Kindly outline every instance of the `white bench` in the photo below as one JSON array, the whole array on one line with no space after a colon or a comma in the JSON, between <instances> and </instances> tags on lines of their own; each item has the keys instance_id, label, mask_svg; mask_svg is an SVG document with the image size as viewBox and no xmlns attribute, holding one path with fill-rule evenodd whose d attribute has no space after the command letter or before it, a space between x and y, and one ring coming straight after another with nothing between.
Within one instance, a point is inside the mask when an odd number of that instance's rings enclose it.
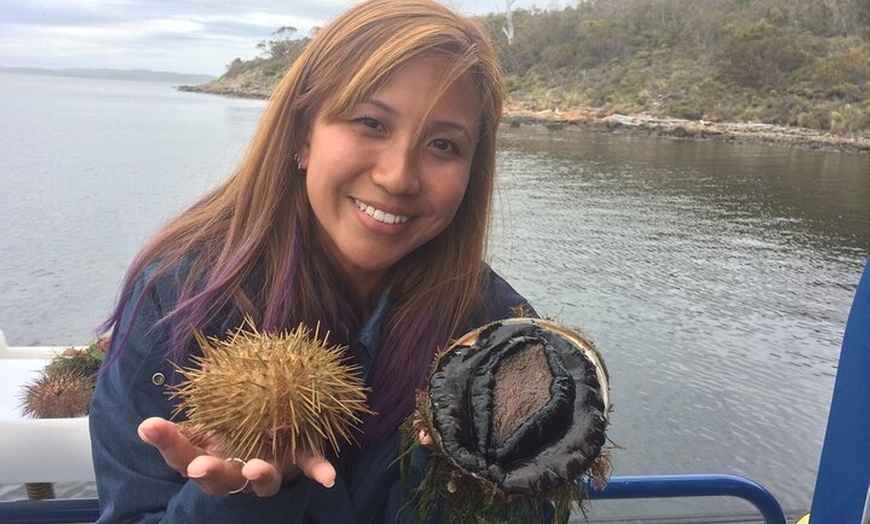
<instances>
[{"instance_id":1,"label":"white bench","mask_svg":"<svg viewBox=\"0 0 870 524\"><path fill-rule=\"evenodd\" d=\"M9 347L1 330L0 333L0 443L0 484L17 484L35 482L67 482L94 481L95 477L92 461L87 417L60 419L35 419L22 417L20 407L24 386L38 377L43 368L52 357L63 351L67 347Z\"/></svg>"}]
</instances>

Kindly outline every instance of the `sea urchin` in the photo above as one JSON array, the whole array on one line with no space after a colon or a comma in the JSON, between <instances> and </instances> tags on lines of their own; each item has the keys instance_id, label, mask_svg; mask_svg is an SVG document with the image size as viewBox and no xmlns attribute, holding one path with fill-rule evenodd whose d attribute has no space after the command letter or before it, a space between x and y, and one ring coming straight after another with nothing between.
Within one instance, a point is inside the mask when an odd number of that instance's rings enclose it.
<instances>
[{"instance_id":1,"label":"sea urchin","mask_svg":"<svg viewBox=\"0 0 870 524\"><path fill-rule=\"evenodd\" d=\"M94 388L93 380L89 376L79 373L63 373L59 374L44 374L25 386L21 406L24 415L29 417L50 419L80 417L88 414L90 403Z\"/></svg>"},{"instance_id":2,"label":"sea urchin","mask_svg":"<svg viewBox=\"0 0 870 524\"><path fill-rule=\"evenodd\" d=\"M367 391L357 366L350 364L343 346L329 346L328 333L321 339L318 332L300 324L296 329L279 334L260 333L249 319L244 326L228 334L228 339L207 338L195 333L203 355L193 359L197 367L177 368L185 380L172 388L171 396L181 400L175 414L186 412L185 432L197 443L216 437L227 456L250 458L258 457L279 461L292 460L300 451L323 455L326 443L338 454L340 441L353 441L353 431L361 424L361 414L370 413L366 405Z\"/></svg>"}]
</instances>

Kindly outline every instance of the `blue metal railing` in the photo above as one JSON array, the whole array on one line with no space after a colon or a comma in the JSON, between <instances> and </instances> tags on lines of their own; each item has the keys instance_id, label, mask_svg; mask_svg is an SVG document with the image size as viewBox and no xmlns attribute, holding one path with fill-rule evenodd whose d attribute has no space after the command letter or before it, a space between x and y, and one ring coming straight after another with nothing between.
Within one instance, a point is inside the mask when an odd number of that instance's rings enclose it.
<instances>
[{"instance_id":1,"label":"blue metal railing","mask_svg":"<svg viewBox=\"0 0 870 524\"><path fill-rule=\"evenodd\" d=\"M587 485L589 499L675 498L710 496L730 496L740 498L753 504L764 517L766 524L786 524L786 518L780 505L770 492L758 483L738 476L715 474L695 475L660 475L612 477L605 489L599 491ZM20 501L0 503L0 524L50 524L95 522L98 517L97 499L61 499L38 501Z\"/></svg>"},{"instance_id":2,"label":"blue metal railing","mask_svg":"<svg viewBox=\"0 0 870 524\"><path fill-rule=\"evenodd\" d=\"M780 504L768 490L756 482L738 476L718 474L699 474L695 475L660 475L612 477L604 490L597 490L587 485L587 489L590 499L670 498L712 496L730 496L743 499L753 504L765 518L766 524L786 524L786 518Z\"/></svg>"},{"instance_id":3,"label":"blue metal railing","mask_svg":"<svg viewBox=\"0 0 870 524\"><path fill-rule=\"evenodd\" d=\"M31 501L27 500L0 503L0 524L40 524L91 523L96 521L99 515L98 500L91 498L86 499L64 499Z\"/></svg>"}]
</instances>

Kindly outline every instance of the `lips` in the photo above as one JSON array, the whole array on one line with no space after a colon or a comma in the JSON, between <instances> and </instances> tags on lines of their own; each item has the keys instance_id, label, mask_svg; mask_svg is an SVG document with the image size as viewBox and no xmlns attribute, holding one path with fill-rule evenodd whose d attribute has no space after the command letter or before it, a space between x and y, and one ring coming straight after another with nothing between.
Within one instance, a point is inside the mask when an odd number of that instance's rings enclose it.
<instances>
[{"instance_id":1,"label":"lips","mask_svg":"<svg viewBox=\"0 0 870 524\"><path fill-rule=\"evenodd\" d=\"M411 216L393 214L374 207L366 203L356 199L353 200L358 209L379 222L386 224L403 224L410 220Z\"/></svg>"}]
</instances>

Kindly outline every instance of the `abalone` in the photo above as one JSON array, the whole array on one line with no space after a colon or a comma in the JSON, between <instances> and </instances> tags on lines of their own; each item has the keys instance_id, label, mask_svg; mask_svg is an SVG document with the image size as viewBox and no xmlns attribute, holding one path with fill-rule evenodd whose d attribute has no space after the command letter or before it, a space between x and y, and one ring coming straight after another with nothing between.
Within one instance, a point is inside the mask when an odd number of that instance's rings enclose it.
<instances>
[{"instance_id":1,"label":"abalone","mask_svg":"<svg viewBox=\"0 0 870 524\"><path fill-rule=\"evenodd\" d=\"M415 428L429 433L434 440L433 465L422 487L421 502L445 498L448 514L464 516L455 521L505 522L527 511L545 512L545 500L556 504L557 520L566 520L573 504L584 499L582 476L588 476L594 485L604 485L609 468L609 455L605 448L611 406L608 373L600 353L584 336L552 321L530 318L515 318L492 323L469 332L437 356L425 393L419 397Z\"/></svg>"}]
</instances>

